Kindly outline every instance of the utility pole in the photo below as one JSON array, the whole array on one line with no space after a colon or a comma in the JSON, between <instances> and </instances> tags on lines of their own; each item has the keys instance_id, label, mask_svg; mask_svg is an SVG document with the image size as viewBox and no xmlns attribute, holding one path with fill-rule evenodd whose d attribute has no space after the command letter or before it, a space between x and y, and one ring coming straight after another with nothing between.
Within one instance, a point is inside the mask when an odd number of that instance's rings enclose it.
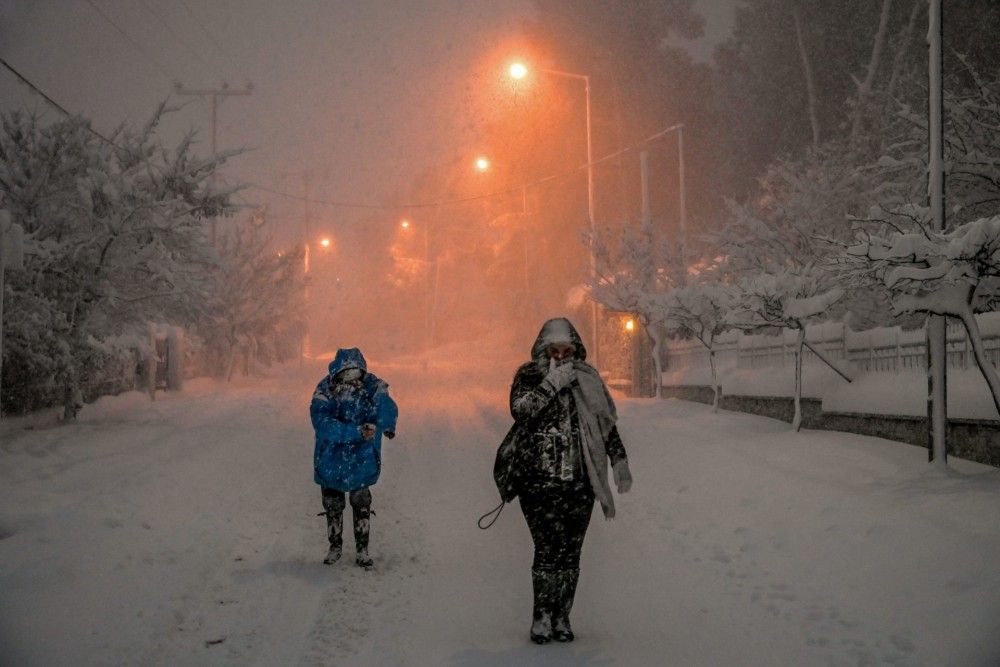
<instances>
[{"instance_id":1,"label":"utility pole","mask_svg":"<svg viewBox=\"0 0 1000 667\"><path fill-rule=\"evenodd\" d=\"M180 82L175 82L175 93L179 95L205 97L211 97L211 151L213 158L217 153L217 111L220 98L232 96L249 96L253 91L253 84L248 82L243 89L230 89L228 83L223 83L220 88L192 89L185 89ZM211 223L211 246L216 247L216 218L213 217ZM217 182L214 168L210 179L213 185Z\"/></svg>"},{"instance_id":2,"label":"utility pole","mask_svg":"<svg viewBox=\"0 0 1000 667\"><path fill-rule=\"evenodd\" d=\"M687 277L686 254L686 228L687 224L686 219L686 194L684 153L683 136L683 124L677 125L679 174L679 185L680 231L680 246L679 250L682 273L682 280L686 281Z\"/></svg>"},{"instance_id":3,"label":"utility pole","mask_svg":"<svg viewBox=\"0 0 1000 667\"><path fill-rule=\"evenodd\" d=\"M305 291L305 312L304 316L305 324L305 329L302 347L304 356L312 357L310 328L311 322L310 314L311 302L311 292L310 288L311 274L310 258L312 237L311 220L312 211L311 206L311 173L307 170L302 173L303 181L303 199L304 207L303 214Z\"/></svg>"},{"instance_id":4,"label":"utility pole","mask_svg":"<svg viewBox=\"0 0 1000 667\"><path fill-rule=\"evenodd\" d=\"M929 24L927 38L929 53L929 87L928 110L929 154L928 185L928 201L933 217L932 228L937 231L943 231L945 227L943 140L942 49L942 0L929 0ZM930 461L942 466L947 462L947 438L946 317L941 315L929 315L926 322L928 363L928 425L929 429L928 456Z\"/></svg>"}]
</instances>

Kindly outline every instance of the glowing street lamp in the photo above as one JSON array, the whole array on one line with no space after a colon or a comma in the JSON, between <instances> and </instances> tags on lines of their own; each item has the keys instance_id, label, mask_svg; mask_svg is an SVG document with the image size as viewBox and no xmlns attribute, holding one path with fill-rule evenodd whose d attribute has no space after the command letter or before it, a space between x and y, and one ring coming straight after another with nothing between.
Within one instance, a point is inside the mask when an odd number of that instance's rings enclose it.
<instances>
[{"instance_id":1,"label":"glowing street lamp","mask_svg":"<svg viewBox=\"0 0 1000 667\"><path fill-rule=\"evenodd\" d=\"M484 172L488 170L490 166L489 160L485 157L480 156L476 159L475 164L476 169L480 172Z\"/></svg>"},{"instance_id":2,"label":"glowing street lamp","mask_svg":"<svg viewBox=\"0 0 1000 667\"><path fill-rule=\"evenodd\" d=\"M546 74L583 81L585 90L586 137L587 159L587 189L589 228L592 239L596 239L596 228L594 208L594 183L592 145L590 80L589 76L559 70L547 69L539 70ZM591 316L591 328L594 337L591 360L596 367L599 357L598 310L596 302L592 301ZM519 61L510 65L509 72L511 77L515 79L523 79L528 73L528 67ZM590 254L590 267L592 280L596 275L596 258L592 247Z\"/></svg>"},{"instance_id":3,"label":"glowing street lamp","mask_svg":"<svg viewBox=\"0 0 1000 667\"><path fill-rule=\"evenodd\" d=\"M624 327L626 331L630 333L634 331L634 321L632 318L628 318L624 323Z\"/></svg>"},{"instance_id":4,"label":"glowing street lamp","mask_svg":"<svg viewBox=\"0 0 1000 667\"><path fill-rule=\"evenodd\" d=\"M329 248L331 245L331 241L329 238L325 237L320 240L320 245L324 248Z\"/></svg>"},{"instance_id":5,"label":"glowing street lamp","mask_svg":"<svg viewBox=\"0 0 1000 667\"><path fill-rule=\"evenodd\" d=\"M405 229L409 229L411 222L407 219L402 219L400 223L400 227L405 230Z\"/></svg>"}]
</instances>

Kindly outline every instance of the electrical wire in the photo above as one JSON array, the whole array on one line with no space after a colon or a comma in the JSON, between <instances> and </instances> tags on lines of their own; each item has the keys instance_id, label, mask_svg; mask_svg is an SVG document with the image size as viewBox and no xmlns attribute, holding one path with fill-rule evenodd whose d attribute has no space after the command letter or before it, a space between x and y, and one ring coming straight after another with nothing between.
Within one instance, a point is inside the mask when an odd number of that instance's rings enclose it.
<instances>
[{"instance_id":1,"label":"electrical wire","mask_svg":"<svg viewBox=\"0 0 1000 667\"><path fill-rule=\"evenodd\" d=\"M171 26L164 15L154 8L145 0L140 0L140 5L158 21L158 25L168 32L172 38L207 68L213 69L213 66L204 58L192 44L180 36Z\"/></svg>"},{"instance_id":2,"label":"electrical wire","mask_svg":"<svg viewBox=\"0 0 1000 667\"><path fill-rule=\"evenodd\" d=\"M165 78L172 82L178 78L171 75L163 65L116 23L92 0L85 0L94 10L138 51L144 55Z\"/></svg>"},{"instance_id":3,"label":"electrical wire","mask_svg":"<svg viewBox=\"0 0 1000 667\"><path fill-rule=\"evenodd\" d=\"M0 63L7 69L17 77L19 81L28 87L42 98L49 104L68 118L74 118L75 116L43 91L36 85L29 80L10 64L2 57L0 57ZM89 124L84 125L89 132L112 147L120 149L120 147L112 141L92 128Z\"/></svg>"},{"instance_id":4,"label":"electrical wire","mask_svg":"<svg viewBox=\"0 0 1000 667\"><path fill-rule=\"evenodd\" d=\"M480 195L426 202L412 202L393 205L342 200L335 200L311 198L289 193L257 184L249 184L248 188L294 200L333 207L393 211L409 209L431 208L492 198L519 192L526 188L533 188L552 181L574 175L580 171L613 159L618 156L659 139L671 132L682 128L684 124L675 124L661 130L641 140L596 159L591 162L582 164L566 171L544 177L508 188Z\"/></svg>"},{"instance_id":5,"label":"electrical wire","mask_svg":"<svg viewBox=\"0 0 1000 667\"><path fill-rule=\"evenodd\" d=\"M242 74L241 68L237 64L238 61L220 47L217 40L208 30L204 20L196 16L194 12L186 0L180 0L181 6L192 20L206 37L214 50L225 60L227 60L233 74Z\"/></svg>"}]
</instances>

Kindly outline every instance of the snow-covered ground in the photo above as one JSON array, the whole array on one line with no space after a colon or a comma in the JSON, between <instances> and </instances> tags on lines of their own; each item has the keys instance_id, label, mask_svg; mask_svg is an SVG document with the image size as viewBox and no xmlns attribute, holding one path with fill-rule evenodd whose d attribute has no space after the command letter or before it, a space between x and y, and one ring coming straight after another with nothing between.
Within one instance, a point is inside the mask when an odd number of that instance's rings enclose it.
<instances>
[{"instance_id":1,"label":"snow-covered ground","mask_svg":"<svg viewBox=\"0 0 1000 667\"><path fill-rule=\"evenodd\" d=\"M619 500L619 518L605 523L596 512L584 551L583 572L574 615L576 643L538 647L528 643L531 541L515 502L488 532L477 529L476 518L496 503L491 474L493 453L509 422L505 399L514 364L491 367L480 350L468 369L444 362L372 363L389 380L402 409L397 438L384 444L384 475L374 490L373 546L377 569L366 574L349 559L324 567L324 520L311 473L312 442L306 405L324 364L284 368L271 377L224 386L202 380L152 403L138 393L105 399L83 411L77 424L0 432L0 664L9 665L771 665L997 665L1000 657L1000 470L956 460L948 472L929 469L922 449L876 439L828 432L791 433L787 424L743 414L712 414L707 406L679 401L620 400L621 426L636 480L633 492Z\"/></svg>"}]
</instances>

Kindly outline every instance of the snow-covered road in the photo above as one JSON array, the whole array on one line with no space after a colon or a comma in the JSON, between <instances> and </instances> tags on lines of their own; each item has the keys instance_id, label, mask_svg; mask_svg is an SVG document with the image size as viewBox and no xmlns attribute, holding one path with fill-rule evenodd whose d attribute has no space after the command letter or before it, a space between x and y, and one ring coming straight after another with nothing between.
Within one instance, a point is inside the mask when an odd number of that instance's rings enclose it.
<instances>
[{"instance_id":1,"label":"snow-covered road","mask_svg":"<svg viewBox=\"0 0 1000 667\"><path fill-rule=\"evenodd\" d=\"M85 409L78 424L0 433L0 665L867 665L997 665L1000 656L1000 471L956 460L949 472L933 472L918 448L852 435L818 432L790 433L787 424L740 414L713 415L706 406L676 401L621 400L621 428L636 480L634 492L620 499L618 519L605 523L596 512L585 548L575 614L576 643L538 647L528 643L531 542L515 502L488 532L477 529L475 519L496 503L490 474L495 447L507 428L506 393L513 366L494 371L408 363L378 364L372 368L389 380L402 410L397 439L385 442L383 478L374 489L373 572L360 571L349 557L334 566L321 565L325 539L318 488L312 484L308 400L324 366L286 368L267 378L226 387L204 380L151 403L138 393L107 399Z\"/></svg>"}]
</instances>

